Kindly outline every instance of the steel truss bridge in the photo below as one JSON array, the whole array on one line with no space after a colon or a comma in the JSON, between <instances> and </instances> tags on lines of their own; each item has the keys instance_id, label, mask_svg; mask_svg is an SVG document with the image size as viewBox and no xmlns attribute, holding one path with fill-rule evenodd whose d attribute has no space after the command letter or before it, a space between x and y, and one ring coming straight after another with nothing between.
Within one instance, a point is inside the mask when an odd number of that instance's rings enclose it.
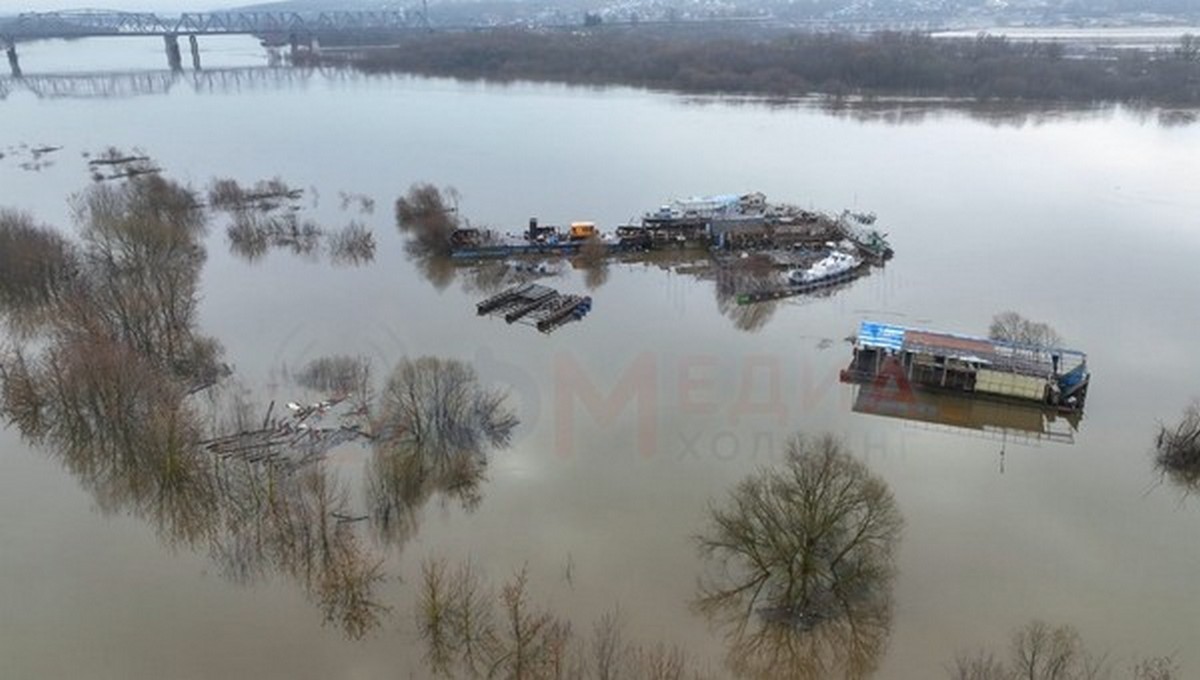
<instances>
[{"instance_id":1,"label":"steel truss bridge","mask_svg":"<svg viewBox=\"0 0 1200 680\"><path fill-rule=\"evenodd\" d=\"M63 12L26 13L0 23L0 48L4 48L13 77L23 76L16 47L19 41L41 39L122 36L162 36L168 64L172 70L182 70L182 56L178 38L187 36L194 69L200 71L201 63L198 35L251 35L289 43L294 51L303 46L312 49L317 36L428 29L427 13L423 10L325 11L302 12L286 11L260 11L193 13L166 16L150 13L83 10Z\"/></svg>"},{"instance_id":2,"label":"steel truss bridge","mask_svg":"<svg viewBox=\"0 0 1200 680\"><path fill-rule=\"evenodd\" d=\"M175 16L162 16L152 13L96 11L25 13L0 25L0 36L11 42L34 39L116 36L227 35L243 34L260 35L306 35L421 28L427 26L425 12L417 10L339 11L298 12L284 11L265 11L186 13Z\"/></svg>"}]
</instances>

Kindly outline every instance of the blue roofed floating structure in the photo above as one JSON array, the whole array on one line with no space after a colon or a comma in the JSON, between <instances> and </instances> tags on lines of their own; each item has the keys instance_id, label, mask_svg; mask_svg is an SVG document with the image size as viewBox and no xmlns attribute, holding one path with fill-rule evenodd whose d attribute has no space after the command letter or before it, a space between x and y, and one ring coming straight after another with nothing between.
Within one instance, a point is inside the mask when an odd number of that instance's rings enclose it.
<instances>
[{"instance_id":1,"label":"blue roofed floating structure","mask_svg":"<svg viewBox=\"0 0 1200 680\"><path fill-rule=\"evenodd\" d=\"M902 391L918 387L970 393L993 397L1039 403L1066 411L1082 411L1090 378L1086 354L1073 349L1022 344L969 335L919 329L873 321L863 321L860 326L850 367L842 372L843 381L890 386Z\"/></svg>"}]
</instances>

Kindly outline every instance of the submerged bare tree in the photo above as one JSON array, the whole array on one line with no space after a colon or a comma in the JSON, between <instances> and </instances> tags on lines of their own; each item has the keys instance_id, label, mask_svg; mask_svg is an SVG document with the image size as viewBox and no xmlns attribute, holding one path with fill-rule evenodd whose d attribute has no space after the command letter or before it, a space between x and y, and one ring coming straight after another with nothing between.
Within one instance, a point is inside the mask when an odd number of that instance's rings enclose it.
<instances>
[{"instance_id":1,"label":"submerged bare tree","mask_svg":"<svg viewBox=\"0 0 1200 680\"><path fill-rule=\"evenodd\" d=\"M451 234L460 226L457 211L457 192L454 188L440 189L429 183L419 183L411 186L406 194L397 199L395 206L395 215L398 229L411 237L410 250L413 254L449 255Z\"/></svg>"},{"instance_id":2,"label":"submerged bare tree","mask_svg":"<svg viewBox=\"0 0 1200 680\"><path fill-rule=\"evenodd\" d=\"M1129 667L1128 672L1119 674L1114 664L1103 655L1098 655L1086 649L1077 630L1069 625L1054 626L1035 619L1012 633L1007 659L1001 659L991 652L983 650L970 654L959 654L947 672L953 680L1108 680L1119 676L1139 680L1169 680L1179 676L1176 665L1170 657L1155 657L1141 660Z\"/></svg>"},{"instance_id":3,"label":"submerged bare tree","mask_svg":"<svg viewBox=\"0 0 1200 680\"><path fill-rule=\"evenodd\" d=\"M319 461L292 472L273 465L230 460L216 468L219 507L222 513L208 549L228 579L249 584L276 573L286 575L297 581L322 612L326 622L336 626L355 640L376 629L389 609L379 602L376 588L384 581L383 558L370 553L349 518L348 493Z\"/></svg>"},{"instance_id":4,"label":"submerged bare tree","mask_svg":"<svg viewBox=\"0 0 1200 680\"><path fill-rule=\"evenodd\" d=\"M467 292L491 294L504 287L524 283L539 277L556 274L557 261L550 266L541 263L515 267L501 261L465 262L457 261L451 257L455 244L456 232L460 230L465 243L484 244L494 242L497 236L493 230L473 227L458 211L459 192L451 187L440 189L429 183L416 183L394 203L397 229L406 237L405 250L423 277L439 290L445 289L459 277L463 287ZM578 262L585 268L585 283L590 287L601 286L608 274L603 262L593 259L597 248L603 253L603 245L597 238L592 246L585 244L584 249L594 255Z\"/></svg>"},{"instance_id":5,"label":"submerged bare tree","mask_svg":"<svg viewBox=\"0 0 1200 680\"><path fill-rule=\"evenodd\" d=\"M443 460L506 445L517 422L515 414L507 407L507 392L483 387L473 367L463 362L435 357L422 357L414 360L402 359L390 375L381 395L379 433L385 440L410 442L431 458Z\"/></svg>"},{"instance_id":6,"label":"submerged bare tree","mask_svg":"<svg viewBox=\"0 0 1200 680\"><path fill-rule=\"evenodd\" d=\"M78 253L75 247L53 229L36 223L30 215L7 209L0 209L0 316L7 320L11 329L23 332L29 332L46 320L45 316L53 305L61 301L79 270Z\"/></svg>"},{"instance_id":7,"label":"submerged bare tree","mask_svg":"<svg viewBox=\"0 0 1200 680\"><path fill-rule=\"evenodd\" d=\"M279 178L259 181L245 188L234 179L212 179L207 193L209 206L212 210L225 213L230 219L226 232L231 252L251 262L259 260L271 249L285 250L297 255L316 257L326 232L314 220L301 217L303 190L293 188ZM365 237L352 230L329 237L331 253L339 264L358 264L370 261L374 250L374 243L368 231Z\"/></svg>"},{"instance_id":8,"label":"submerged bare tree","mask_svg":"<svg viewBox=\"0 0 1200 680\"><path fill-rule=\"evenodd\" d=\"M188 393L215 380L220 372L218 343L195 332L196 283L203 259L204 218L187 188L156 176L144 176L113 185L93 185L72 199L82 238L78 245L20 219L9 232L46 258L37 268L13 270L22 276L16 297L38 320L25 328L31 336L11 349L0 370L3 386L0 410L30 440L48 446L92 490L103 508L132 507L155 521L166 535L196 537L192 528L213 512L205 494L205 467L189 454L200 427L184 400ZM13 255L30 251L16 242Z\"/></svg>"},{"instance_id":9,"label":"submerged bare tree","mask_svg":"<svg viewBox=\"0 0 1200 680\"><path fill-rule=\"evenodd\" d=\"M331 259L335 264L346 265L356 265L370 262L374 259L376 246L373 234L364 224L358 221L351 221L345 228L329 235L328 244Z\"/></svg>"},{"instance_id":10,"label":"submerged bare tree","mask_svg":"<svg viewBox=\"0 0 1200 680\"><path fill-rule=\"evenodd\" d=\"M145 175L117 184L94 185L74 197L73 206L83 239L82 256L84 271L74 292L63 300L60 328L90 334L101 333L120 338L142 356L155 360L174 374L191 382L194 388L214 382L220 370L217 360L220 350L215 341L195 333L199 272L207 257L202 243L207 220L193 193L184 186L156 175Z\"/></svg>"},{"instance_id":11,"label":"submerged bare tree","mask_svg":"<svg viewBox=\"0 0 1200 680\"><path fill-rule=\"evenodd\" d=\"M408 191L395 202L395 216L398 229L408 237L405 245L406 251L415 262L426 278L439 289L443 289L453 280L455 271L450 259L452 234L461 226L457 212L458 193L454 188L440 189L429 183L418 183L411 186Z\"/></svg>"},{"instance_id":12,"label":"submerged bare tree","mask_svg":"<svg viewBox=\"0 0 1200 680\"><path fill-rule=\"evenodd\" d=\"M416 610L417 627L426 649L425 660L434 675L445 677L479 677L530 680L614 680L621 677L637 680L679 680L702 677L684 650L660 643L649 647L626 642L623 621L618 611L609 612L594 624L591 637L577 635L569 623L552 612L536 607L530 602L527 571L521 569L496 592L487 582L474 564L467 562L453 568L442 559L423 562L421 590Z\"/></svg>"},{"instance_id":13,"label":"submerged bare tree","mask_svg":"<svg viewBox=\"0 0 1200 680\"><path fill-rule=\"evenodd\" d=\"M1161 425L1156 440L1156 452L1155 461L1159 470L1167 477L1189 492L1200 489L1200 401L1193 401L1185 410L1182 419L1173 426Z\"/></svg>"},{"instance_id":14,"label":"submerged bare tree","mask_svg":"<svg viewBox=\"0 0 1200 680\"><path fill-rule=\"evenodd\" d=\"M0 410L27 440L43 446L81 480L103 510L113 512L127 508L152 520L164 539L172 543L202 538L214 511L208 468L192 449L200 429L194 413L184 402L185 388L163 369L122 342L96 336L55 342L34 356L17 349L5 361L0 376L4 382Z\"/></svg>"},{"instance_id":15,"label":"submerged bare tree","mask_svg":"<svg viewBox=\"0 0 1200 680\"><path fill-rule=\"evenodd\" d=\"M994 316L988 331L990 339L1041 347L1056 347L1060 345L1062 340L1056 330L1048 324L1041 322L1034 322L1013 311L1005 311Z\"/></svg>"},{"instance_id":16,"label":"submerged bare tree","mask_svg":"<svg viewBox=\"0 0 1200 680\"><path fill-rule=\"evenodd\" d=\"M165 543L209 552L229 575L285 574L299 582L329 620L354 637L377 625L383 609L372 595L382 577L381 562L369 556L351 526L343 526L345 495L318 460L301 470L214 453L200 445L206 435L197 391L220 378L219 345L197 331L198 277L204 258L205 219L191 190L154 174L114 184L94 184L72 201L83 238L77 247L20 222L9 233L45 252L73 253L52 269L23 271L14 299L40 308L33 335L0 356L0 413L26 437L60 459L106 512L133 514L151 524Z\"/></svg>"},{"instance_id":17,"label":"submerged bare tree","mask_svg":"<svg viewBox=\"0 0 1200 680\"><path fill-rule=\"evenodd\" d=\"M320 226L312 220L302 219L294 212L279 214L262 214L248 211L234 213L226 232L231 252L250 262L259 261L271 248L289 251L295 255L315 256L324 233Z\"/></svg>"},{"instance_id":18,"label":"submerged bare tree","mask_svg":"<svg viewBox=\"0 0 1200 680\"><path fill-rule=\"evenodd\" d=\"M783 467L763 470L742 481L723 504L711 506L709 526L696 540L707 565L695 606L725 628L729 642L729 665L737 676L759 678L789 677L800 678L861 677L872 672L886 646L890 629L894 552L904 523L887 484L852 457L838 440L828 435L818 438L797 437L789 443Z\"/></svg>"},{"instance_id":19,"label":"submerged bare tree","mask_svg":"<svg viewBox=\"0 0 1200 680\"><path fill-rule=\"evenodd\" d=\"M280 573L299 584L328 621L352 637L361 637L378 626L387 610L374 593L383 579L382 558L372 555L354 527L347 494L319 457L297 467L240 455L215 453L202 446L206 433L199 405L176 378L123 343L90 339L82 346L60 341L32 359L19 352L4 361L0 409L27 439L43 446L76 475L106 513L128 513L149 522L165 544L209 553L225 577L239 583L252 583ZM227 423L245 420L237 415Z\"/></svg>"},{"instance_id":20,"label":"submerged bare tree","mask_svg":"<svg viewBox=\"0 0 1200 680\"><path fill-rule=\"evenodd\" d=\"M206 258L202 242L206 227L205 217L190 189L152 174L113 184L93 185L73 197L72 204L81 239L76 244L14 212L0 213L0 312L9 320L10 329L26 336L37 335L53 343L70 343L76 346L114 341L187 383L192 390L212 383L223 370L218 360L220 349L215 341L195 333L199 272Z\"/></svg>"},{"instance_id":21,"label":"submerged bare tree","mask_svg":"<svg viewBox=\"0 0 1200 680\"><path fill-rule=\"evenodd\" d=\"M374 451L368 466L368 492L373 523L385 539L401 544L416 528L416 513L435 493L456 499L470 510L479 502L477 487L483 478L489 452L507 446L518 419L508 406L506 392L482 387L472 366L461 362L424 356L416 360L402 359L389 377L380 395Z\"/></svg>"}]
</instances>

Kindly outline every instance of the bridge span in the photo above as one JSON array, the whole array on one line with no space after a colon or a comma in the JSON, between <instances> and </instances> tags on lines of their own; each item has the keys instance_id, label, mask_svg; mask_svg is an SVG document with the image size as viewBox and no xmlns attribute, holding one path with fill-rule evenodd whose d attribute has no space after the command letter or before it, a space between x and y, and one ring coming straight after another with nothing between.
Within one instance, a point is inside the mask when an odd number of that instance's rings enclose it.
<instances>
[{"instance_id":1,"label":"bridge span","mask_svg":"<svg viewBox=\"0 0 1200 680\"><path fill-rule=\"evenodd\" d=\"M14 77L22 76L16 45L21 41L41 39L125 36L161 36L164 41L168 64L172 70L183 70L179 38L186 35L190 44L193 67L200 70L199 35L252 35L287 42L292 48L313 47L316 36L379 31L394 31L429 28L426 11L422 10L313 11L309 12L277 11L244 11L193 13L161 16L155 13L95 11L82 11L25 13L0 24L0 43L4 48Z\"/></svg>"}]
</instances>

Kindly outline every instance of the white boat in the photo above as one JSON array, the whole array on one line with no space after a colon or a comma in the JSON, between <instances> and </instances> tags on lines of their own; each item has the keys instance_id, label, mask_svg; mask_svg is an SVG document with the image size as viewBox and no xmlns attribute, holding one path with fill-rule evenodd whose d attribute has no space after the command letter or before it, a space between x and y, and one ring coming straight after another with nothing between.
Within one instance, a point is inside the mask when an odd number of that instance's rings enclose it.
<instances>
[{"instance_id":1,"label":"white boat","mask_svg":"<svg viewBox=\"0 0 1200 680\"><path fill-rule=\"evenodd\" d=\"M796 269L789 272L788 277L791 283L795 285L808 285L835 278L853 270L862 264L862 260L845 252L835 251L805 269Z\"/></svg>"}]
</instances>

